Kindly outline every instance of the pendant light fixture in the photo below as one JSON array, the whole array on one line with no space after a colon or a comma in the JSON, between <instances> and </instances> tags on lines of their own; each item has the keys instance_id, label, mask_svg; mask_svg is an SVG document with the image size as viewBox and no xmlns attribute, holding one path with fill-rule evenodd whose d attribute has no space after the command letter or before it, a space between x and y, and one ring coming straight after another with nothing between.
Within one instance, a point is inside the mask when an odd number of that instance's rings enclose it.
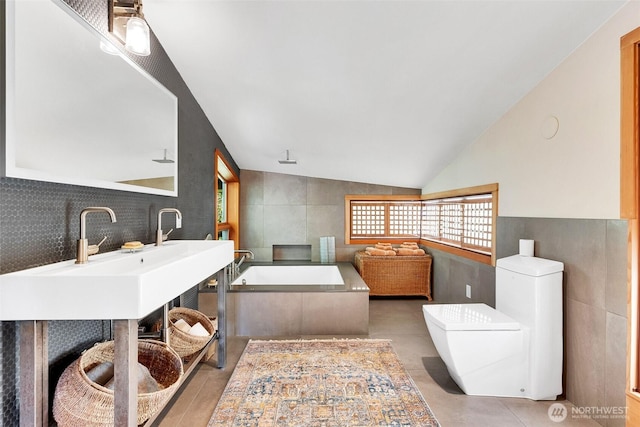
<instances>
[{"instance_id":1,"label":"pendant light fixture","mask_svg":"<svg viewBox=\"0 0 640 427\"><path fill-rule=\"evenodd\" d=\"M142 0L108 0L109 6L109 31L124 45L126 50L134 54L141 56L148 56L150 53L150 29L144 18L142 11Z\"/></svg>"}]
</instances>

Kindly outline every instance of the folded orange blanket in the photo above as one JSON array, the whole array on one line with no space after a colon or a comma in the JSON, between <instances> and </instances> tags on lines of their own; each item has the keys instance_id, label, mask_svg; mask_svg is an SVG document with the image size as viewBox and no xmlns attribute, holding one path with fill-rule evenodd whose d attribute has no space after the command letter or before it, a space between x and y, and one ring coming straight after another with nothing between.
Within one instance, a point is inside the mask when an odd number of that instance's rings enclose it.
<instances>
[{"instance_id":1,"label":"folded orange blanket","mask_svg":"<svg viewBox=\"0 0 640 427\"><path fill-rule=\"evenodd\" d=\"M389 250L379 249L371 247L367 247L365 251L367 255L376 256L395 256L396 252L392 250Z\"/></svg>"},{"instance_id":2,"label":"folded orange blanket","mask_svg":"<svg viewBox=\"0 0 640 427\"><path fill-rule=\"evenodd\" d=\"M418 256L425 255L425 251L422 249L418 249L404 248L403 247L396 249L396 251L397 255L402 256Z\"/></svg>"}]
</instances>

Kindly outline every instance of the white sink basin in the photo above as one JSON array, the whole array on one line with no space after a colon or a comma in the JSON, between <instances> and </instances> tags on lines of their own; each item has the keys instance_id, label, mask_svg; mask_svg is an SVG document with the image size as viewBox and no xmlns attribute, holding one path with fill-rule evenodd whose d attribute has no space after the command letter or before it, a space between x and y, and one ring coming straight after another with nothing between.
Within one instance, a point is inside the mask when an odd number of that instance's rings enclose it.
<instances>
[{"instance_id":1,"label":"white sink basin","mask_svg":"<svg viewBox=\"0 0 640 427\"><path fill-rule=\"evenodd\" d=\"M135 252L118 251L90 256L87 264L75 264L75 259L7 274L0 276L0 320L67 320L110 319L138 319L143 317L194 286L233 261L233 241L193 240L166 241L162 246L146 245L141 251Z\"/></svg>"}]
</instances>

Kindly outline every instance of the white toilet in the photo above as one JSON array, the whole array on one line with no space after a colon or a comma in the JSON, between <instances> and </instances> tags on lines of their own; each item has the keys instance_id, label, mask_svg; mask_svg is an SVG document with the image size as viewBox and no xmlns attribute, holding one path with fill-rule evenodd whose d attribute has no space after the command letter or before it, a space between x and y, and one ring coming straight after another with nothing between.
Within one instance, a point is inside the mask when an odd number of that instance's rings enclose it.
<instances>
[{"instance_id":1,"label":"white toilet","mask_svg":"<svg viewBox=\"0 0 640 427\"><path fill-rule=\"evenodd\" d=\"M563 263L529 256L515 255L497 260L496 273L496 310L485 304L428 304L423 306L423 313L431 337L452 378L467 395L521 397L536 400L553 400L562 393L563 335L562 280Z\"/></svg>"}]
</instances>

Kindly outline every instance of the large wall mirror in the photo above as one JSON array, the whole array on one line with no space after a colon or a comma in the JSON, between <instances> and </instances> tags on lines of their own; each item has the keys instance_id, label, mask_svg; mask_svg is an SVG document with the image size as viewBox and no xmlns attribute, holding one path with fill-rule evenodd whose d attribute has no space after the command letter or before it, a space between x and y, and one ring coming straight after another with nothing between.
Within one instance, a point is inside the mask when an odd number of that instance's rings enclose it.
<instances>
[{"instance_id":1,"label":"large wall mirror","mask_svg":"<svg viewBox=\"0 0 640 427\"><path fill-rule=\"evenodd\" d=\"M100 48L100 41L107 41L62 0L47 0L5 1L6 97L5 176L171 196L177 196L177 98L148 74L124 56L106 54Z\"/></svg>"}]
</instances>

